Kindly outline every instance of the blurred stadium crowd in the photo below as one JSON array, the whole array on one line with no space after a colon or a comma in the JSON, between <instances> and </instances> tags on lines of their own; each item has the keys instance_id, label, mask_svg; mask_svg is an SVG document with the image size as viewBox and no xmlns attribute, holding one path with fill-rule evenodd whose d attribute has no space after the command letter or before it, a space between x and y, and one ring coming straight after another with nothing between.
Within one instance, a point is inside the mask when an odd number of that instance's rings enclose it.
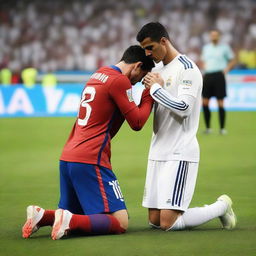
<instances>
[{"instance_id":1,"label":"blurred stadium crowd","mask_svg":"<svg viewBox=\"0 0 256 256\"><path fill-rule=\"evenodd\" d=\"M179 50L192 58L195 62L199 62L202 45L207 42L209 29L216 28L221 31L223 41L231 45L238 57L237 68L256 68L256 0L250 0L170 0L138 0L92 0L82 1L76 0L72 1L56 0L22 0L16 1L10 0L6 1L0 0L0 68L7 67L14 72L19 72L26 67L31 66L42 72L61 70L82 70L93 71L99 66L117 63L124 49L131 44L137 43L135 39L137 31L146 23L152 21L159 21L167 27L170 33L172 41Z\"/></svg>"}]
</instances>

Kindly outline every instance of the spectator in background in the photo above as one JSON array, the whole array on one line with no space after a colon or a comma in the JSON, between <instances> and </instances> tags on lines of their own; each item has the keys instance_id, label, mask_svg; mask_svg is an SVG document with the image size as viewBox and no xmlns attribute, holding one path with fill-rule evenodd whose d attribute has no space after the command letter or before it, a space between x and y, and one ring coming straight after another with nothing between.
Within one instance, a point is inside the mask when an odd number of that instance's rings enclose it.
<instances>
[{"instance_id":1,"label":"spectator in background","mask_svg":"<svg viewBox=\"0 0 256 256\"><path fill-rule=\"evenodd\" d=\"M52 72L49 72L45 74L44 75L42 79L42 86L45 87L55 87L57 84L57 79L56 75Z\"/></svg>"},{"instance_id":2,"label":"spectator in background","mask_svg":"<svg viewBox=\"0 0 256 256\"><path fill-rule=\"evenodd\" d=\"M226 83L225 76L234 66L236 62L233 51L228 45L220 43L220 32L216 30L212 30L210 33L210 43L206 44L203 48L202 52L202 56L203 68L205 73L203 79L203 89L202 93L203 97L203 110L206 127L205 133L207 134L211 133L210 123L211 113L209 107L209 101L211 97L216 97L217 99L219 111L220 134L226 134L227 132L225 129L225 118L224 99L226 96Z\"/></svg>"},{"instance_id":3,"label":"spectator in background","mask_svg":"<svg viewBox=\"0 0 256 256\"><path fill-rule=\"evenodd\" d=\"M10 69L6 67L2 69L1 68L0 75L0 84L5 85L3 86L7 86L11 84L12 73Z\"/></svg>"},{"instance_id":4,"label":"spectator in background","mask_svg":"<svg viewBox=\"0 0 256 256\"><path fill-rule=\"evenodd\" d=\"M245 48L239 50L238 55L239 68L250 69L256 69L256 53L255 42L252 41L245 43Z\"/></svg>"},{"instance_id":5,"label":"spectator in background","mask_svg":"<svg viewBox=\"0 0 256 256\"><path fill-rule=\"evenodd\" d=\"M65 0L45 1L36 0L30 1L18 0L14 6L13 1L2 1L0 14L0 67L6 59L10 68L15 61L22 69L30 62L42 72L45 66L54 66L54 70L84 70L95 71L99 66L112 64L121 54L120 49L124 49L134 42L137 28L149 20L159 20L169 31L180 51L185 53L197 63L205 37L207 37L210 27L217 27L225 35L222 39L228 44L232 43L232 49L242 49L245 37L256 38L256 21L255 17L256 1L252 0L235 0L231 1L221 0L217 1L211 0L183 0L163 1L143 0L139 2L135 0L125 1L106 0L82 1L69 1ZM175 26L179 22L179 27Z\"/></svg>"},{"instance_id":6,"label":"spectator in background","mask_svg":"<svg viewBox=\"0 0 256 256\"><path fill-rule=\"evenodd\" d=\"M13 72L11 80L11 84L14 85L21 84L22 82L20 71L17 69L16 68Z\"/></svg>"},{"instance_id":7,"label":"spectator in background","mask_svg":"<svg viewBox=\"0 0 256 256\"><path fill-rule=\"evenodd\" d=\"M33 67L28 67L24 69L21 74L22 79L24 86L26 86L28 88L33 88L35 86L37 74L37 70Z\"/></svg>"}]
</instances>

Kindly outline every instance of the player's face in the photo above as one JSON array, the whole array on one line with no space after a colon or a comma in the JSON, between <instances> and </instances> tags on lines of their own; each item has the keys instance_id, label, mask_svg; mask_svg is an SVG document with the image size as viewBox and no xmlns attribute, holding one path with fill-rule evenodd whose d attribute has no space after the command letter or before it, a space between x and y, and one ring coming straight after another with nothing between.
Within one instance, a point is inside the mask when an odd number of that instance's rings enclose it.
<instances>
[{"instance_id":1,"label":"player's face","mask_svg":"<svg viewBox=\"0 0 256 256\"><path fill-rule=\"evenodd\" d=\"M142 80L142 78L149 72L144 70L143 70L139 67L135 67L131 72L130 77L131 78L129 78L132 85L133 85Z\"/></svg>"},{"instance_id":2,"label":"player's face","mask_svg":"<svg viewBox=\"0 0 256 256\"><path fill-rule=\"evenodd\" d=\"M214 30L215 31L211 31L210 34L210 39L214 44L218 43L219 39L220 39L220 35L219 32Z\"/></svg>"},{"instance_id":3,"label":"player's face","mask_svg":"<svg viewBox=\"0 0 256 256\"><path fill-rule=\"evenodd\" d=\"M148 37L147 37L140 43L142 47L143 48L144 48L146 55L150 57L157 63L158 63L163 60L166 54L166 50L164 41L163 37L159 42L150 41L152 40Z\"/></svg>"}]
</instances>

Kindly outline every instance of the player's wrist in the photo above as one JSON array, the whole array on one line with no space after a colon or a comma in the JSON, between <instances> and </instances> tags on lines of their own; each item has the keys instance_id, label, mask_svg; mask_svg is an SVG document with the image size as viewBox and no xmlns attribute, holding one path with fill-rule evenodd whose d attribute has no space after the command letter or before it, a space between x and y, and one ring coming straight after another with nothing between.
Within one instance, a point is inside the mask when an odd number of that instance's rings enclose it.
<instances>
[{"instance_id":1,"label":"player's wrist","mask_svg":"<svg viewBox=\"0 0 256 256\"><path fill-rule=\"evenodd\" d=\"M153 95L155 91L159 90L159 89L163 87L159 84L157 83L155 83L151 86L150 90L150 94Z\"/></svg>"}]
</instances>

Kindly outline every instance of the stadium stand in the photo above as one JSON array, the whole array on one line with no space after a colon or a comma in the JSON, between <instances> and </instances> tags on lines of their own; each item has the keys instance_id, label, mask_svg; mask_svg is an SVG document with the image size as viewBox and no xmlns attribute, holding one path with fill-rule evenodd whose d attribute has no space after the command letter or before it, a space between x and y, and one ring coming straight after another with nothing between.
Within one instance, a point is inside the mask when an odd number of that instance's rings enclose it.
<instances>
[{"instance_id":1,"label":"stadium stand","mask_svg":"<svg viewBox=\"0 0 256 256\"><path fill-rule=\"evenodd\" d=\"M217 28L222 32L224 41L232 46L240 60L237 67L256 69L256 0L234 0L230 1L222 0L174 0L170 1L160 0L143 0L139 1L133 0L126 1L104 0L72 1L30 0L8 1L0 0L0 69L7 66L16 73L28 65L31 65L41 72L47 72L55 70L81 70L94 71L98 66L116 63L121 53L128 45L136 43L135 36L142 25L150 21L158 21L162 23L168 28L173 42L178 49L192 58L195 62L199 61L200 54L202 45L208 40L208 31L212 28Z\"/></svg>"}]
</instances>

